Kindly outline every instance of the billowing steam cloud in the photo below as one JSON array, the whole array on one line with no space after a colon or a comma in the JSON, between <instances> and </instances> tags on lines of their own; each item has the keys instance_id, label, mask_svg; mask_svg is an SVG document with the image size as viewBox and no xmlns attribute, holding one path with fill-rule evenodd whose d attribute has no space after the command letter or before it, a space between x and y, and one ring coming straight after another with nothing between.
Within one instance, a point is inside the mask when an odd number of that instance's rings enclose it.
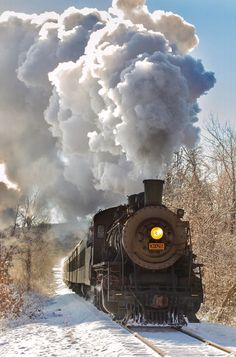
<instances>
[{"instance_id":1,"label":"billowing steam cloud","mask_svg":"<svg viewBox=\"0 0 236 357\"><path fill-rule=\"evenodd\" d=\"M22 193L27 193L32 186L37 186L47 202L60 208L66 218L86 215L101 206L120 203L124 193L130 193L140 189L142 179L161 175L166 163L181 145L193 146L198 140L199 130L195 125L199 108L196 100L215 84L214 74L205 71L201 61L197 61L187 53L198 43L194 27L175 14L158 11L150 14L143 0L115 0L109 13L91 9L68 8L62 15L47 13L38 16L12 13L3 13L0 18L0 77L0 162L6 162L8 178L17 183ZM3 191L0 186L0 198Z\"/></svg>"},{"instance_id":2,"label":"billowing steam cloud","mask_svg":"<svg viewBox=\"0 0 236 357\"><path fill-rule=\"evenodd\" d=\"M11 189L7 188L7 187L4 183L0 182L0 227L2 228L6 228L11 224L15 217L15 206L17 201L19 197L18 191Z\"/></svg>"}]
</instances>

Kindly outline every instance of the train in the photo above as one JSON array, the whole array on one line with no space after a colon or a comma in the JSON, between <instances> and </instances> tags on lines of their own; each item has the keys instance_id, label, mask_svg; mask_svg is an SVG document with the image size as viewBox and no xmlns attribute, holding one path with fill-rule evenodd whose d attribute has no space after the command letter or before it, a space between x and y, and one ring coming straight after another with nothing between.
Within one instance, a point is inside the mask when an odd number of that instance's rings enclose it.
<instances>
[{"instance_id":1,"label":"train","mask_svg":"<svg viewBox=\"0 0 236 357\"><path fill-rule=\"evenodd\" d=\"M92 299L97 308L111 315L115 319L124 323L131 323L181 327L189 322L198 322L197 313L203 300L202 273L202 265L197 262L196 257L193 253L189 222L183 219L185 213L182 207L173 212L162 203L164 181L157 179L148 179L143 181L144 185L144 192L130 195L126 204L98 211L93 218L86 239L80 241L65 260L63 276L64 282L75 292L83 297Z\"/></svg>"}]
</instances>

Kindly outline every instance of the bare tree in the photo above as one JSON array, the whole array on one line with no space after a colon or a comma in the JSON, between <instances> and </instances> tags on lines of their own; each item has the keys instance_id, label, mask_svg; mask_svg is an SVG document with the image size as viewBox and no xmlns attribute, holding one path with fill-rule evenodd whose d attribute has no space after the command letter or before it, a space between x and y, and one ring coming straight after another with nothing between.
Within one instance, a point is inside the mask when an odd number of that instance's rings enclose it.
<instances>
[{"instance_id":1,"label":"bare tree","mask_svg":"<svg viewBox=\"0 0 236 357\"><path fill-rule=\"evenodd\" d=\"M227 124L222 125L212 116L207 129L208 134L207 138L207 142L210 146L212 153L209 157L214 163L215 167L215 171L219 179L223 177L223 179L228 181L229 195L227 205L229 209L230 221L230 230L231 234L235 234L236 224L236 133L235 129Z\"/></svg>"},{"instance_id":2,"label":"bare tree","mask_svg":"<svg viewBox=\"0 0 236 357\"><path fill-rule=\"evenodd\" d=\"M45 202L41 199L39 190L34 192L34 193L28 196L22 196L18 205L16 220L18 226L22 228L27 228L25 229L30 230L31 227L35 226L35 227L45 223L49 223L49 217L50 217L48 208L46 207Z\"/></svg>"},{"instance_id":3,"label":"bare tree","mask_svg":"<svg viewBox=\"0 0 236 357\"><path fill-rule=\"evenodd\" d=\"M27 277L27 291L31 290L32 270L32 259L33 251L36 247L35 242L38 241L38 245L42 237L45 232L45 228L49 229L50 226L48 222L50 217L48 209L45 205L45 202L41 199L39 191L34 191L34 193L28 196L22 196L17 206L14 227L12 231L12 235L18 236L25 244L20 248L20 252L19 259L23 260L25 261Z\"/></svg>"},{"instance_id":4,"label":"bare tree","mask_svg":"<svg viewBox=\"0 0 236 357\"><path fill-rule=\"evenodd\" d=\"M186 213L186 219L190 220L190 225L192 232L193 250L198 255L198 259L204 264L204 268L203 281L205 289L205 304L202 311L211 318L229 322L232 318L231 307L235 300L235 276L236 276L234 255L235 255L235 238L230 225L232 221L231 211L232 203L232 187L222 164L219 160L219 156L214 156L218 153L211 148L205 146L192 149L182 148L175 156L172 165L170 165L166 180L167 184L165 188L165 201L167 205L176 208L180 207L185 209Z\"/></svg>"}]
</instances>

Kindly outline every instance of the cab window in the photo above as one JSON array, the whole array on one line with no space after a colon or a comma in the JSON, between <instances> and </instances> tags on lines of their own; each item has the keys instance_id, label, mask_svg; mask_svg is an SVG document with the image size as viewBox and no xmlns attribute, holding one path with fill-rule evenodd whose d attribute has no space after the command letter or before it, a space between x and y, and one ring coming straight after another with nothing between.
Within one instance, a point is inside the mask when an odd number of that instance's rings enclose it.
<instances>
[{"instance_id":1,"label":"cab window","mask_svg":"<svg viewBox=\"0 0 236 357\"><path fill-rule=\"evenodd\" d=\"M105 229L104 225L98 225L97 228L97 238L104 238L105 236Z\"/></svg>"}]
</instances>

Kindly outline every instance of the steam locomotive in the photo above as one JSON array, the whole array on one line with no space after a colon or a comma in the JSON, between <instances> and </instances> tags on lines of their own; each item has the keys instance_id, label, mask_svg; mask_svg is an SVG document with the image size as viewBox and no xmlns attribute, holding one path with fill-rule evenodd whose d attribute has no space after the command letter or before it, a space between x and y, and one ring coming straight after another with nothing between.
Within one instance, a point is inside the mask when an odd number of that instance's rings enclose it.
<instances>
[{"instance_id":1,"label":"steam locomotive","mask_svg":"<svg viewBox=\"0 0 236 357\"><path fill-rule=\"evenodd\" d=\"M141 324L154 324L174 326L182 326L188 322L198 322L196 315L203 300L203 295L201 273L201 265L196 262L196 257L192 252L192 248L189 222L183 220L184 210L179 208L175 213L162 204L163 180L144 180L144 192L128 196L128 204L110 208L100 211L94 216L93 221L88 233L87 241L81 240L64 262L64 280L71 289L84 297L93 296L95 305L100 309L113 315L115 319L125 322L137 322Z\"/></svg>"}]
</instances>

